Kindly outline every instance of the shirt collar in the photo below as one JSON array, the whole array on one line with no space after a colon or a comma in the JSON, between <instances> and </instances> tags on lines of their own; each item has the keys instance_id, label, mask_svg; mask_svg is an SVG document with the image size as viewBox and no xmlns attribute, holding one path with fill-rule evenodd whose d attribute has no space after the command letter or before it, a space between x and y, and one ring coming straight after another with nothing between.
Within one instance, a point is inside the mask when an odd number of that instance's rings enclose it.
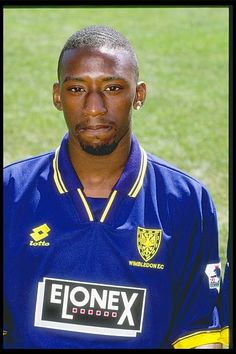
<instances>
[{"instance_id":1,"label":"shirt collar","mask_svg":"<svg viewBox=\"0 0 236 354\"><path fill-rule=\"evenodd\" d=\"M131 142L131 147L129 156L122 174L116 184L114 185L113 190L126 194L130 197L136 197L143 184L145 174L147 165L147 157L146 153L140 145L134 135L132 135ZM66 133L62 141L60 146L56 149L54 158L53 163L53 179L59 193L62 194L66 193L72 190L79 189L83 190L83 187L74 169L69 157L68 150L68 133Z\"/></svg>"}]
</instances>

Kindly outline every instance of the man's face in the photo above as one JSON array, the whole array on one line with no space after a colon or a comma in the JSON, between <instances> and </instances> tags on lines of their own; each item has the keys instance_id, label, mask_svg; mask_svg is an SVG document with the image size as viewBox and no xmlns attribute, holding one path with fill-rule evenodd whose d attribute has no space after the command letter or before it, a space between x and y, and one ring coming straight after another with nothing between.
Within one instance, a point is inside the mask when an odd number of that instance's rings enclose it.
<instances>
[{"instance_id":1,"label":"man's face","mask_svg":"<svg viewBox=\"0 0 236 354\"><path fill-rule=\"evenodd\" d=\"M113 50L104 48L96 49L86 48L78 49L65 50L61 63L60 78L60 84L54 84L54 104L59 110L63 110L64 115L69 131L69 139L78 142L85 151L93 154L100 155L111 153L124 136L131 131L131 111L137 97L137 85L131 56L125 50Z\"/></svg>"}]
</instances>

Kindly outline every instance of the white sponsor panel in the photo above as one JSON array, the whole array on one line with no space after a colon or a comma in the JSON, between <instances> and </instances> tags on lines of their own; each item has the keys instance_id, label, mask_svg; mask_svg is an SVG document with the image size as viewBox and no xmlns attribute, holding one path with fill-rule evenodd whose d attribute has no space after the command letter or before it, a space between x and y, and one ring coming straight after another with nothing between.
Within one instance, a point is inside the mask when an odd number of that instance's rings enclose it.
<instances>
[{"instance_id":1,"label":"white sponsor panel","mask_svg":"<svg viewBox=\"0 0 236 354\"><path fill-rule=\"evenodd\" d=\"M44 278L43 282L39 282L38 287L35 316L35 326L63 330L104 335L127 336L134 337L142 330L143 315L145 302L146 290L147 289L85 282L73 281L62 279Z\"/></svg>"}]
</instances>

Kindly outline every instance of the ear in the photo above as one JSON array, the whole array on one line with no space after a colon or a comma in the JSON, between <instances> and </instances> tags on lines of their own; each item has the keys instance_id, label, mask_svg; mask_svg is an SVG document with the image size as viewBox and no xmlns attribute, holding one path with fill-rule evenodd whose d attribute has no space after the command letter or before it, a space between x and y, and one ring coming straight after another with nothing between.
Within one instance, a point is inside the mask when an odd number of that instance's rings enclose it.
<instances>
[{"instance_id":1,"label":"ear","mask_svg":"<svg viewBox=\"0 0 236 354\"><path fill-rule=\"evenodd\" d=\"M55 107L60 111L62 111L62 106L60 94L60 88L59 83L54 83L53 88L53 102Z\"/></svg>"},{"instance_id":2,"label":"ear","mask_svg":"<svg viewBox=\"0 0 236 354\"><path fill-rule=\"evenodd\" d=\"M135 98L133 104L134 109L138 110L143 106L146 96L146 84L143 82L138 82L137 86L136 87L136 93Z\"/></svg>"}]
</instances>

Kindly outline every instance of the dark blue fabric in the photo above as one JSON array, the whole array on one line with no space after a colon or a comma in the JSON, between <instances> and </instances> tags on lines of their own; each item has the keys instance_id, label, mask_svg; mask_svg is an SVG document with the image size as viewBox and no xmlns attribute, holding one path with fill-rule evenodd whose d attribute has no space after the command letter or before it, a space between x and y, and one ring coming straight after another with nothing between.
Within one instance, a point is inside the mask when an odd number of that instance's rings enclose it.
<instances>
[{"instance_id":1,"label":"dark blue fabric","mask_svg":"<svg viewBox=\"0 0 236 354\"><path fill-rule=\"evenodd\" d=\"M221 326L216 320L218 296L217 282L218 277L214 272L219 262L216 210L208 191L200 182L158 158L148 153L147 168L141 189L135 198L127 195L137 178L140 168L141 150L137 141L133 136L131 153L123 174L114 188L117 193L104 221L98 221L105 204L87 198L88 203L97 216L94 221L89 221L88 214L76 188L82 188L69 160L66 148L66 138L64 138L60 152L58 166L68 192L60 194L54 180L53 160L54 152L42 155L13 164L4 169L4 273L5 325L9 332L4 338L4 348L60 349L99 348L139 348L151 349L172 348L173 342L184 336L201 331L211 331ZM136 294L134 288L144 290L146 295L142 306L135 300L120 327L122 331L125 326L131 336L125 336L116 323L116 335L106 334L106 314L104 309L102 321L103 334L92 333L96 325L92 326L91 333L76 332L70 318L77 318L75 313L81 309L76 305L82 300L74 294L74 308L72 313L67 305L73 296L66 293L70 282L82 282L101 286L105 289L100 293L102 306L113 310L107 315L112 316L124 312L125 304L132 300L131 293ZM58 322L53 323L45 321L49 328L44 327L43 316L40 309L45 307L47 297L49 303L61 307L61 323L67 330L55 328ZM51 297L43 293L47 279L54 279L66 283L52 290ZM110 300L105 303L106 286L120 287L117 291L110 292ZM45 237L38 241L34 241L35 233L38 227L43 228ZM140 327L135 333L132 328L136 318L141 318ZM210 264L211 273L207 276L205 269ZM53 316L51 308L48 315ZM150 259L144 259L150 253ZM96 305L91 304L91 310Z\"/></svg>"}]
</instances>

